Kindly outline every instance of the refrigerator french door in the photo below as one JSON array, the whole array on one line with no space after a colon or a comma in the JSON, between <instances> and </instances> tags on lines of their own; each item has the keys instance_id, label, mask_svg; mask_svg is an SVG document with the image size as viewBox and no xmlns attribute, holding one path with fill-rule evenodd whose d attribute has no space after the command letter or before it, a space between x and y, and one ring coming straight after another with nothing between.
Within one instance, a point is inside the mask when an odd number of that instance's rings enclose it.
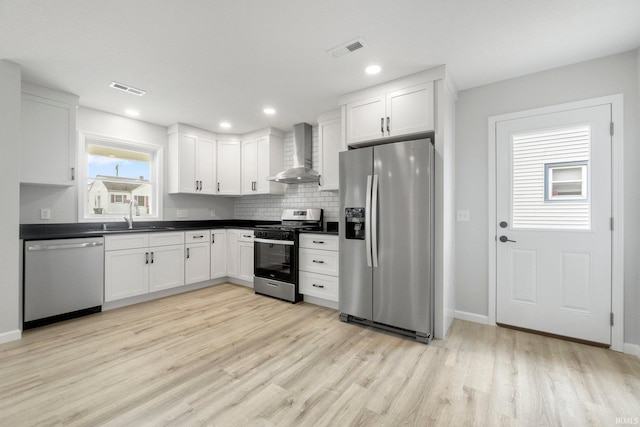
<instances>
[{"instance_id":1,"label":"refrigerator french door","mask_svg":"<svg viewBox=\"0 0 640 427\"><path fill-rule=\"evenodd\" d=\"M359 322L416 337L418 341L429 342L433 334L433 184L434 150L429 138L355 149L340 153L340 204L343 223L340 227L340 290L339 307L341 320Z\"/></svg>"}]
</instances>

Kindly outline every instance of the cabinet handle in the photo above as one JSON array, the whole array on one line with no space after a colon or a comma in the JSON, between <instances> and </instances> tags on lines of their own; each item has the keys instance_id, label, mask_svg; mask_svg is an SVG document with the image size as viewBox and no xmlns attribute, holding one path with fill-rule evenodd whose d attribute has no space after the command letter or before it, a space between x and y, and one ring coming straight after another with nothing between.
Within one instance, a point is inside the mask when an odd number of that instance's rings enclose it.
<instances>
[{"instance_id":1,"label":"cabinet handle","mask_svg":"<svg viewBox=\"0 0 640 427\"><path fill-rule=\"evenodd\" d=\"M384 118L381 118L381 133L383 137L384 135Z\"/></svg>"},{"instance_id":2,"label":"cabinet handle","mask_svg":"<svg viewBox=\"0 0 640 427\"><path fill-rule=\"evenodd\" d=\"M387 132L390 137L390 117L387 117Z\"/></svg>"},{"instance_id":3,"label":"cabinet handle","mask_svg":"<svg viewBox=\"0 0 640 427\"><path fill-rule=\"evenodd\" d=\"M322 241L318 241L314 240L313 243L316 244L323 244L326 242Z\"/></svg>"},{"instance_id":4,"label":"cabinet handle","mask_svg":"<svg viewBox=\"0 0 640 427\"><path fill-rule=\"evenodd\" d=\"M75 180L75 167L72 167L71 170L71 179L72 181Z\"/></svg>"},{"instance_id":5,"label":"cabinet handle","mask_svg":"<svg viewBox=\"0 0 640 427\"><path fill-rule=\"evenodd\" d=\"M312 260L313 263L324 264L324 261L320 260Z\"/></svg>"},{"instance_id":6,"label":"cabinet handle","mask_svg":"<svg viewBox=\"0 0 640 427\"><path fill-rule=\"evenodd\" d=\"M247 238L252 238L255 236L249 235L242 235L242 237Z\"/></svg>"},{"instance_id":7,"label":"cabinet handle","mask_svg":"<svg viewBox=\"0 0 640 427\"><path fill-rule=\"evenodd\" d=\"M215 234L213 234L211 235L212 239L212 245L215 244Z\"/></svg>"},{"instance_id":8,"label":"cabinet handle","mask_svg":"<svg viewBox=\"0 0 640 427\"><path fill-rule=\"evenodd\" d=\"M186 258L189 259L190 257L190 250L188 247L186 250Z\"/></svg>"},{"instance_id":9,"label":"cabinet handle","mask_svg":"<svg viewBox=\"0 0 640 427\"><path fill-rule=\"evenodd\" d=\"M198 191L199 189L198 181L196 179L196 186L195 190Z\"/></svg>"},{"instance_id":10,"label":"cabinet handle","mask_svg":"<svg viewBox=\"0 0 640 427\"><path fill-rule=\"evenodd\" d=\"M145 264L149 264L149 254L147 251L145 254Z\"/></svg>"},{"instance_id":11,"label":"cabinet handle","mask_svg":"<svg viewBox=\"0 0 640 427\"><path fill-rule=\"evenodd\" d=\"M220 182L218 182L217 185L217 191L220 192Z\"/></svg>"},{"instance_id":12,"label":"cabinet handle","mask_svg":"<svg viewBox=\"0 0 640 427\"><path fill-rule=\"evenodd\" d=\"M150 255L151 255L151 259L150 263L153 264L154 262L154 252L151 252Z\"/></svg>"},{"instance_id":13,"label":"cabinet handle","mask_svg":"<svg viewBox=\"0 0 640 427\"><path fill-rule=\"evenodd\" d=\"M324 285L322 285L312 284L313 287L322 288L324 288Z\"/></svg>"},{"instance_id":14,"label":"cabinet handle","mask_svg":"<svg viewBox=\"0 0 640 427\"><path fill-rule=\"evenodd\" d=\"M201 235L197 236L192 236L193 239L200 239L204 238L204 235Z\"/></svg>"}]
</instances>

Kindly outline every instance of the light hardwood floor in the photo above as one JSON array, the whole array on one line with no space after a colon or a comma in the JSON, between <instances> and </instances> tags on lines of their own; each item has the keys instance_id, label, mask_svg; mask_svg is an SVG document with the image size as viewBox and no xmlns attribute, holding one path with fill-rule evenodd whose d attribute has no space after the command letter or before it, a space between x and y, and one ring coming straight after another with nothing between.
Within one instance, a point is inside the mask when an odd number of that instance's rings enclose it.
<instances>
[{"instance_id":1,"label":"light hardwood floor","mask_svg":"<svg viewBox=\"0 0 640 427\"><path fill-rule=\"evenodd\" d=\"M143 425L296 426L398 425L437 426L560 425L570 426L613 425L625 418L632 421L640 416L640 359L611 351L526 333L455 320L446 339L426 345L356 325L339 322L337 311L304 303L292 304L256 295L248 288L226 284L102 313L25 332L21 341L0 345L0 426L59 425L92 425L135 426Z\"/></svg>"}]
</instances>

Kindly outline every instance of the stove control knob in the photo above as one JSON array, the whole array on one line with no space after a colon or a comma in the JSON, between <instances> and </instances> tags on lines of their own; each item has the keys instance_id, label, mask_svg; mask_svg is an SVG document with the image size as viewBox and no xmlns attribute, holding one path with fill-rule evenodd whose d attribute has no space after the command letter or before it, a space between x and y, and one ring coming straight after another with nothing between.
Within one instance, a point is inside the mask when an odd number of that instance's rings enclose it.
<instances>
[{"instance_id":1,"label":"stove control knob","mask_svg":"<svg viewBox=\"0 0 640 427\"><path fill-rule=\"evenodd\" d=\"M286 232L284 232L280 234L280 237L283 239L287 239L288 237L288 233Z\"/></svg>"}]
</instances>

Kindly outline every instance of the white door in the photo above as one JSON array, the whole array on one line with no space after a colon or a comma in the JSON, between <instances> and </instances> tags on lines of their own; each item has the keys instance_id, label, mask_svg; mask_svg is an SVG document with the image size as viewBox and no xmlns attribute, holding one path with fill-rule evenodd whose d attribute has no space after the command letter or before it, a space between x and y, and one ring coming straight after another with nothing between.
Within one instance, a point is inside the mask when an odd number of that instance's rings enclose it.
<instances>
[{"instance_id":1,"label":"white door","mask_svg":"<svg viewBox=\"0 0 640 427\"><path fill-rule=\"evenodd\" d=\"M216 188L217 184L216 179L216 142L213 140L208 140L201 137L198 142L198 147L196 161L198 174L196 178L200 181L199 186L199 192L206 194L216 194Z\"/></svg>"},{"instance_id":2,"label":"white door","mask_svg":"<svg viewBox=\"0 0 640 427\"><path fill-rule=\"evenodd\" d=\"M497 323L605 344L611 344L611 204L611 105L603 105L498 122L496 126L497 170Z\"/></svg>"},{"instance_id":3,"label":"white door","mask_svg":"<svg viewBox=\"0 0 640 427\"><path fill-rule=\"evenodd\" d=\"M165 289L181 286L185 284L184 268L185 266L185 259L184 255L185 251L184 245L167 246L153 247L149 248L150 255L149 268L149 292L153 292Z\"/></svg>"},{"instance_id":4,"label":"white door","mask_svg":"<svg viewBox=\"0 0 640 427\"><path fill-rule=\"evenodd\" d=\"M386 110L385 101L385 96L381 95L373 98L351 103L347 105L347 143L349 144L361 142L383 137L385 136L384 119Z\"/></svg>"},{"instance_id":5,"label":"white door","mask_svg":"<svg viewBox=\"0 0 640 427\"><path fill-rule=\"evenodd\" d=\"M223 230L211 230L211 248L210 252L211 256L210 267L210 278L212 279L227 276L227 261L226 230L222 229Z\"/></svg>"},{"instance_id":6,"label":"white door","mask_svg":"<svg viewBox=\"0 0 640 427\"><path fill-rule=\"evenodd\" d=\"M387 94L386 101L386 110L385 129L387 132L387 136L396 136L420 132L424 132L434 130L434 89L433 82L430 82L395 91Z\"/></svg>"}]
</instances>

